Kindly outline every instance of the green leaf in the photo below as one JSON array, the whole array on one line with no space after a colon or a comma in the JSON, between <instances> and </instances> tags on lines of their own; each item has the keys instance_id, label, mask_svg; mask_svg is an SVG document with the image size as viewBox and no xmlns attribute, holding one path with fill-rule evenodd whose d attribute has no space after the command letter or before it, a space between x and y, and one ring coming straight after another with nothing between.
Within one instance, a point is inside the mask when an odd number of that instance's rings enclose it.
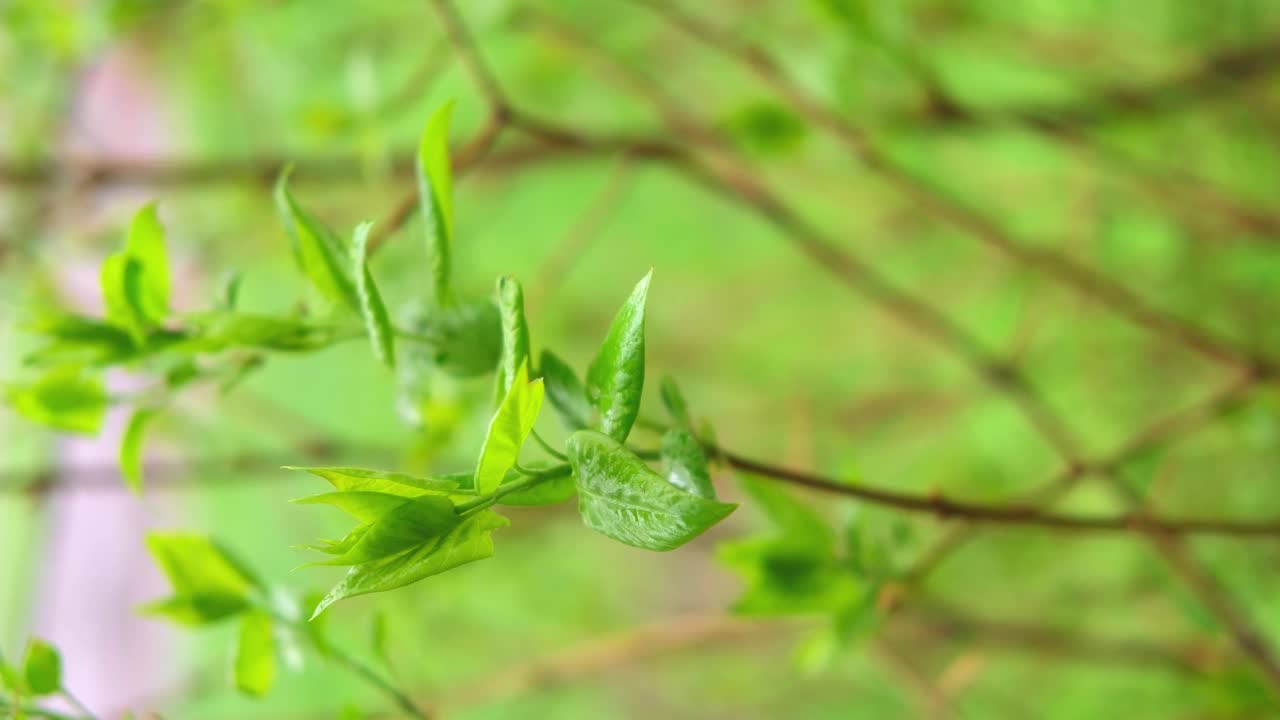
<instances>
[{"instance_id":1,"label":"green leaf","mask_svg":"<svg viewBox=\"0 0 1280 720\"><path fill-rule=\"evenodd\" d=\"M367 249L368 237L372 224L367 222L357 226L354 235L352 252L355 278L360 310L372 344L375 356L388 367L395 367L394 333L390 318L367 263Z\"/></svg>"},{"instance_id":2,"label":"green leaf","mask_svg":"<svg viewBox=\"0 0 1280 720\"><path fill-rule=\"evenodd\" d=\"M410 501L402 495L370 491L349 491L328 493L291 500L297 504L326 504L337 508L364 523L371 523Z\"/></svg>"},{"instance_id":3,"label":"green leaf","mask_svg":"<svg viewBox=\"0 0 1280 720\"><path fill-rule=\"evenodd\" d=\"M735 612L750 615L782 615L828 613L842 609L856 602L864 593L865 587L830 554L812 546L797 545L785 539L769 538L753 538L721 545L717 552L719 560L746 580L748 589L733 606Z\"/></svg>"},{"instance_id":4,"label":"green leaf","mask_svg":"<svg viewBox=\"0 0 1280 720\"><path fill-rule=\"evenodd\" d=\"M660 385L660 396L665 409L678 428L689 429L693 426L688 406L683 394L672 376L664 376Z\"/></svg>"},{"instance_id":5,"label":"green leaf","mask_svg":"<svg viewBox=\"0 0 1280 720\"><path fill-rule=\"evenodd\" d=\"M0 657L0 685L6 690L15 695L20 696L27 694L26 682L19 671L11 665L5 662Z\"/></svg>"},{"instance_id":6,"label":"green leaf","mask_svg":"<svg viewBox=\"0 0 1280 720\"><path fill-rule=\"evenodd\" d=\"M16 412L31 421L54 429L86 434L95 434L100 430L108 405L108 397L101 379L73 366L64 366L50 370L31 384L5 387L6 400Z\"/></svg>"},{"instance_id":7,"label":"green leaf","mask_svg":"<svg viewBox=\"0 0 1280 720\"><path fill-rule=\"evenodd\" d=\"M502 482L507 473L517 462L521 448L532 430L543 401L544 393L543 380L528 381L528 371L526 363L517 369L512 385L492 419L479 457L473 488L481 495L492 493Z\"/></svg>"},{"instance_id":8,"label":"green leaf","mask_svg":"<svg viewBox=\"0 0 1280 720\"><path fill-rule=\"evenodd\" d=\"M661 451L666 479L669 483L685 491L710 499L716 499L715 491L711 482L707 459L701 445L687 429L673 429L664 434Z\"/></svg>"},{"instance_id":9,"label":"green leaf","mask_svg":"<svg viewBox=\"0 0 1280 720\"><path fill-rule=\"evenodd\" d=\"M530 337L524 311L524 300L522 287L516 279L508 276L499 278L497 286L497 303L500 313L502 328L502 347L497 376L497 397L499 402L506 396L515 380L518 369L530 363Z\"/></svg>"},{"instance_id":10,"label":"green leaf","mask_svg":"<svg viewBox=\"0 0 1280 720\"><path fill-rule=\"evenodd\" d=\"M26 327L29 331L44 336L48 343L23 358L24 364L40 366L59 365L88 365L103 366L124 362L138 355L139 351L130 332L113 324L90 318L73 315L52 315L37 320Z\"/></svg>"},{"instance_id":11,"label":"green leaf","mask_svg":"<svg viewBox=\"0 0 1280 720\"><path fill-rule=\"evenodd\" d=\"M159 411L153 408L142 408L135 411L128 422L122 438L119 457L121 472L129 489L136 494L141 493L143 482L143 468L142 445L147 424L157 416Z\"/></svg>"},{"instance_id":12,"label":"green leaf","mask_svg":"<svg viewBox=\"0 0 1280 720\"><path fill-rule=\"evenodd\" d=\"M457 524L460 519L456 514L452 502L447 498L435 495L426 495L405 502L371 523L349 550L329 560L318 562L311 565L356 565L382 559L421 544L431 538L441 535Z\"/></svg>"},{"instance_id":13,"label":"green leaf","mask_svg":"<svg viewBox=\"0 0 1280 720\"><path fill-rule=\"evenodd\" d=\"M142 613L163 615L179 623L196 625L210 623L239 613L249 606L249 597L262 586L241 563L209 538L189 533L150 533L146 539L147 547L171 583L174 597L142 607Z\"/></svg>"},{"instance_id":14,"label":"green leaf","mask_svg":"<svg viewBox=\"0 0 1280 720\"><path fill-rule=\"evenodd\" d=\"M234 683L237 690L251 697L263 697L268 693L274 684L277 672L272 619L266 612L255 610L244 614L242 618L233 668Z\"/></svg>"},{"instance_id":15,"label":"green leaf","mask_svg":"<svg viewBox=\"0 0 1280 720\"><path fill-rule=\"evenodd\" d=\"M489 557L493 554L492 531L510 524L505 518L490 511L483 511L467 518L448 532L416 548L382 560L354 566L343 580L329 592L316 608L313 619L334 602L357 595L392 590L464 564Z\"/></svg>"},{"instance_id":16,"label":"green leaf","mask_svg":"<svg viewBox=\"0 0 1280 720\"><path fill-rule=\"evenodd\" d=\"M57 650L44 641L33 638L27 646L23 672L27 688L34 697L54 694L60 691L62 686L61 669L61 659Z\"/></svg>"},{"instance_id":17,"label":"green leaf","mask_svg":"<svg viewBox=\"0 0 1280 720\"><path fill-rule=\"evenodd\" d=\"M759 479L746 475L740 475L740 484L773 524L781 537L791 544L814 548L825 554L831 553L835 543L835 535L827 521L808 506L794 497L775 482Z\"/></svg>"},{"instance_id":18,"label":"green leaf","mask_svg":"<svg viewBox=\"0 0 1280 720\"><path fill-rule=\"evenodd\" d=\"M607 536L626 544L650 550L667 551L679 547L729 515L737 506L700 497L677 488L653 471L636 455L611 437L595 431L585 430L573 434L568 440L568 453L579 491L579 509L587 526Z\"/></svg>"},{"instance_id":19,"label":"green leaf","mask_svg":"<svg viewBox=\"0 0 1280 720\"><path fill-rule=\"evenodd\" d=\"M587 396L585 388L571 367L552 352L544 350L541 355L539 367L545 382L547 398L555 409L566 429L570 431L585 429L590 425L593 410Z\"/></svg>"},{"instance_id":20,"label":"green leaf","mask_svg":"<svg viewBox=\"0 0 1280 720\"><path fill-rule=\"evenodd\" d=\"M598 429L620 442L625 441L639 412L645 372L645 345L644 332L646 299L652 271L637 284L632 294L615 317L606 338L588 371L586 385L587 397L598 412Z\"/></svg>"},{"instance_id":21,"label":"green leaf","mask_svg":"<svg viewBox=\"0 0 1280 720\"><path fill-rule=\"evenodd\" d=\"M427 246L430 259L436 301L439 306L449 306L452 301L450 281L451 267L451 251L453 232L452 177L448 146L449 125L453 102L447 102L434 112L424 129L418 149L417 172L420 205L426 231Z\"/></svg>"},{"instance_id":22,"label":"green leaf","mask_svg":"<svg viewBox=\"0 0 1280 720\"><path fill-rule=\"evenodd\" d=\"M326 480L341 492L366 491L391 494L406 498L413 498L428 494L449 494L458 488L457 480L442 478L424 478L402 473L352 467L307 467L285 466L289 470L301 470Z\"/></svg>"},{"instance_id":23,"label":"green leaf","mask_svg":"<svg viewBox=\"0 0 1280 720\"><path fill-rule=\"evenodd\" d=\"M336 326L312 322L299 318L228 311L210 311L202 313L194 313L187 316L193 336L177 348L198 352L218 352L232 348L252 348L285 352L306 352L328 347L340 338Z\"/></svg>"},{"instance_id":24,"label":"green leaf","mask_svg":"<svg viewBox=\"0 0 1280 720\"><path fill-rule=\"evenodd\" d=\"M406 324L429 343L434 364L455 377L466 378L489 374L498 364L502 350L502 324L498 308L490 300L433 309L427 312L420 311Z\"/></svg>"},{"instance_id":25,"label":"green leaf","mask_svg":"<svg viewBox=\"0 0 1280 720\"><path fill-rule=\"evenodd\" d=\"M101 283L108 319L129 331L140 342L146 329L160 323L167 317L169 309L170 281L168 263L165 250L163 229L159 222L154 204L148 204L135 214L130 226L124 248L106 259L101 268Z\"/></svg>"},{"instance_id":26,"label":"green leaf","mask_svg":"<svg viewBox=\"0 0 1280 720\"><path fill-rule=\"evenodd\" d=\"M334 303L356 309L360 306L355 287L341 259L344 255L343 244L333 232L300 206L288 190L288 181L291 168L287 168L280 176L275 187L275 202L282 222L290 239L295 258L303 273L322 296Z\"/></svg>"}]
</instances>

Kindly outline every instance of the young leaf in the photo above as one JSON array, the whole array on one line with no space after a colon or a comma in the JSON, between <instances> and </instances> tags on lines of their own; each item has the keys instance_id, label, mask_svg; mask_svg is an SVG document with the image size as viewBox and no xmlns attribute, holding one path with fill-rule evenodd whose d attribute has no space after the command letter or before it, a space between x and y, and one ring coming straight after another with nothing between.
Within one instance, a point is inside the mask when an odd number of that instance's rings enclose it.
<instances>
[{"instance_id":1,"label":"young leaf","mask_svg":"<svg viewBox=\"0 0 1280 720\"><path fill-rule=\"evenodd\" d=\"M679 547L721 520L733 511L736 506L711 500L684 491L672 485L650 469L639 457L611 437L595 431L583 430L569 437L568 452L579 492L579 509L587 526L620 542L644 549L667 551Z\"/></svg>"},{"instance_id":2,"label":"young leaf","mask_svg":"<svg viewBox=\"0 0 1280 720\"><path fill-rule=\"evenodd\" d=\"M676 428L668 431L663 438L661 452L664 468L664 473L669 483L683 490L708 499L716 499L715 491L712 485L706 456L701 445L688 430Z\"/></svg>"},{"instance_id":3,"label":"young leaf","mask_svg":"<svg viewBox=\"0 0 1280 720\"><path fill-rule=\"evenodd\" d=\"M737 613L751 615L771 615L822 614L834 612L855 603L863 594L865 587L829 553L812 546L798 545L787 540L765 537L726 543L718 549L718 558L728 567L744 578L748 588L732 608Z\"/></svg>"},{"instance_id":4,"label":"young leaf","mask_svg":"<svg viewBox=\"0 0 1280 720\"><path fill-rule=\"evenodd\" d=\"M197 625L210 623L239 613L248 607L250 595L261 584L234 557L207 537L185 533L150 533L146 539L147 547L171 583L174 593L172 598L144 606L141 612L166 616L178 623Z\"/></svg>"},{"instance_id":5,"label":"young leaf","mask_svg":"<svg viewBox=\"0 0 1280 720\"><path fill-rule=\"evenodd\" d=\"M33 696L51 695L59 692L62 686L61 671L61 659L57 650L44 641L34 638L29 642L26 652L23 671L26 687Z\"/></svg>"},{"instance_id":6,"label":"young leaf","mask_svg":"<svg viewBox=\"0 0 1280 720\"><path fill-rule=\"evenodd\" d=\"M275 187L275 200L278 212L290 239L296 261L303 273L317 290L326 298L332 302L355 309L359 309L359 301L352 279L345 273L345 265L341 259L344 255L343 244L334 233L302 208L289 192L287 185L291 169L287 169L281 173Z\"/></svg>"},{"instance_id":7,"label":"young leaf","mask_svg":"<svg viewBox=\"0 0 1280 720\"><path fill-rule=\"evenodd\" d=\"M27 327L29 331L43 336L49 342L23 358L23 364L46 367L52 365L86 365L103 366L125 362L140 353L130 332L116 325L91 318L72 315L54 315L38 319Z\"/></svg>"},{"instance_id":8,"label":"young leaf","mask_svg":"<svg viewBox=\"0 0 1280 720\"><path fill-rule=\"evenodd\" d=\"M660 387L660 394L664 407L675 425L679 428L688 429L692 427L691 416L683 394L672 376L663 376Z\"/></svg>"},{"instance_id":9,"label":"young leaf","mask_svg":"<svg viewBox=\"0 0 1280 720\"><path fill-rule=\"evenodd\" d=\"M352 596L395 589L464 564L489 557L493 554L492 531L510 524L505 518L490 511L483 511L467 518L447 533L431 540L416 548L382 560L354 566L343 580L329 592L316 608L313 619L335 602Z\"/></svg>"},{"instance_id":10,"label":"young leaf","mask_svg":"<svg viewBox=\"0 0 1280 720\"><path fill-rule=\"evenodd\" d=\"M562 360L552 352L545 350L541 354L539 367L545 382L547 398L556 410L564 426L571 432L589 427L593 409L587 398L585 388L573 370Z\"/></svg>"},{"instance_id":11,"label":"young leaf","mask_svg":"<svg viewBox=\"0 0 1280 720\"><path fill-rule=\"evenodd\" d=\"M543 401L544 391L542 380L528 381L527 364L520 366L515 375L512 385L492 419L480 455L473 486L478 494L485 495L493 492L502 482L507 473L517 462L520 450L532 429Z\"/></svg>"},{"instance_id":12,"label":"young leaf","mask_svg":"<svg viewBox=\"0 0 1280 720\"><path fill-rule=\"evenodd\" d=\"M272 619L266 612L256 610L243 614L233 668L234 683L237 690L251 697L261 697L266 695L274 684L277 672Z\"/></svg>"},{"instance_id":13,"label":"young leaf","mask_svg":"<svg viewBox=\"0 0 1280 720\"><path fill-rule=\"evenodd\" d=\"M349 491L328 493L291 500L297 504L327 504L342 510L362 523L372 523L393 510L407 503L409 499L401 495L371 491Z\"/></svg>"},{"instance_id":14,"label":"young leaf","mask_svg":"<svg viewBox=\"0 0 1280 720\"><path fill-rule=\"evenodd\" d=\"M292 317L264 315L234 311L211 311L186 315L192 336L176 348L196 352L218 352L232 348L252 348L285 352L302 352L320 349L332 344L340 338L335 326Z\"/></svg>"},{"instance_id":15,"label":"young leaf","mask_svg":"<svg viewBox=\"0 0 1280 720\"><path fill-rule=\"evenodd\" d=\"M742 474L739 481L743 488L775 526L779 538L792 545L811 547L825 554L830 554L835 544L835 535L827 521L802 502L798 500L776 483L761 480Z\"/></svg>"},{"instance_id":16,"label":"young leaf","mask_svg":"<svg viewBox=\"0 0 1280 720\"><path fill-rule=\"evenodd\" d=\"M96 434L101 427L108 404L106 390L100 378L87 374L77 367L65 366L52 369L31 384L5 387L7 401L17 413L33 422L59 430L87 434Z\"/></svg>"},{"instance_id":17,"label":"young leaf","mask_svg":"<svg viewBox=\"0 0 1280 720\"><path fill-rule=\"evenodd\" d=\"M170 279L164 243L163 229L160 225L154 204L148 204L135 215L131 223L124 248L106 259L101 268L101 283L108 319L129 331L137 341L141 341L147 329L163 321L169 311Z\"/></svg>"},{"instance_id":18,"label":"young leaf","mask_svg":"<svg viewBox=\"0 0 1280 720\"><path fill-rule=\"evenodd\" d=\"M602 345L588 371L586 385L587 397L599 413L598 429L620 442L625 441L639 412L645 369L645 345L644 332L646 299L652 271L638 283L633 292L616 316Z\"/></svg>"},{"instance_id":19,"label":"young leaf","mask_svg":"<svg viewBox=\"0 0 1280 720\"><path fill-rule=\"evenodd\" d=\"M395 364L394 341L394 333L390 318L367 263L367 247L369 232L373 224L367 222L357 226L354 235L352 252L355 277L360 309L376 357L387 366L394 368Z\"/></svg>"},{"instance_id":20,"label":"young leaf","mask_svg":"<svg viewBox=\"0 0 1280 720\"><path fill-rule=\"evenodd\" d=\"M449 499L442 496L426 495L408 501L371 523L349 550L330 560L314 563L316 565L356 565L382 559L396 554L443 534L460 521Z\"/></svg>"},{"instance_id":21,"label":"young leaf","mask_svg":"<svg viewBox=\"0 0 1280 720\"><path fill-rule=\"evenodd\" d=\"M119 459L122 474L129 489L136 494L141 493L143 482L143 468L142 445L146 428L159 411L153 408L143 408L135 411L128 422L122 438Z\"/></svg>"},{"instance_id":22,"label":"young leaf","mask_svg":"<svg viewBox=\"0 0 1280 720\"><path fill-rule=\"evenodd\" d=\"M524 312L524 300L522 287L517 280L511 277L502 277L498 279L497 292L497 301L502 323L502 347L497 376L497 397L499 402L506 396L514 381L519 367L530 364L530 338Z\"/></svg>"},{"instance_id":23,"label":"young leaf","mask_svg":"<svg viewBox=\"0 0 1280 720\"><path fill-rule=\"evenodd\" d=\"M475 303L455 304L443 309L437 308L427 313L420 312L407 324L430 343L433 363L454 377L467 378L487 374L493 371L499 362L502 350L502 324L498 308L490 300Z\"/></svg>"},{"instance_id":24,"label":"young leaf","mask_svg":"<svg viewBox=\"0 0 1280 720\"><path fill-rule=\"evenodd\" d=\"M340 492L365 491L391 494L406 498L413 498L428 494L448 494L457 489L459 484L454 480L439 478L424 478L401 473L351 467L305 467L285 466L289 470L301 470L326 480Z\"/></svg>"},{"instance_id":25,"label":"young leaf","mask_svg":"<svg viewBox=\"0 0 1280 720\"><path fill-rule=\"evenodd\" d=\"M417 172L420 205L425 227L436 301L439 306L449 306L452 301L450 282L453 221L452 194L452 175L448 147L449 122L454 102L448 102L435 111L424 128L418 149Z\"/></svg>"}]
</instances>

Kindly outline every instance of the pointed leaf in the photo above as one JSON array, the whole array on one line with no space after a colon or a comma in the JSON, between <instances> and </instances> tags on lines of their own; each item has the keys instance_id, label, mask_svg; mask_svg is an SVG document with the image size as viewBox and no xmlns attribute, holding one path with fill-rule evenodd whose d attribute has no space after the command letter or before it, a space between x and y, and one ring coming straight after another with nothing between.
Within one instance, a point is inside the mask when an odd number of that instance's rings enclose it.
<instances>
[{"instance_id":1,"label":"pointed leaf","mask_svg":"<svg viewBox=\"0 0 1280 720\"><path fill-rule=\"evenodd\" d=\"M589 427L593 411L584 386L575 373L567 364L552 352L544 350L541 355L539 367L545 382L547 397L556 411L567 430L574 431Z\"/></svg>"},{"instance_id":2,"label":"pointed leaf","mask_svg":"<svg viewBox=\"0 0 1280 720\"><path fill-rule=\"evenodd\" d=\"M611 437L595 431L583 430L569 437L568 452L579 490L579 508L586 526L626 544L645 549L665 551L679 547L721 520L733 511L736 506L707 499L684 491L670 484L651 469L636 455Z\"/></svg>"},{"instance_id":3,"label":"pointed leaf","mask_svg":"<svg viewBox=\"0 0 1280 720\"><path fill-rule=\"evenodd\" d=\"M436 365L454 377L469 378L490 373L498 366L502 350L502 324L499 310L490 300L481 302L457 304L444 308L435 308L425 313L420 312L416 322L411 324L416 333L424 338L430 345L431 358Z\"/></svg>"},{"instance_id":4,"label":"pointed leaf","mask_svg":"<svg viewBox=\"0 0 1280 720\"><path fill-rule=\"evenodd\" d=\"M266 695L274 684L277 672L272 618L262 610L245 613L242 619L234 663L233 673L235 686L239 691L251 697L261 697Z\"/></svg>"},{"instance_id":5,"label":"pointed leaf","mask_svg":"<svg viewBox=\"0 0 1280 720\"><path fill-rule=\"evenodd\" d=\"M354 284L345 269L343 244L332 231L301 207L288 190L289 168L280 174L275 189L275 202L282 222L290 239L294 255L303 273L322 296L336 304L358 309L359 301Z\"/></svg>"},{"instance_id":6,"label":"pointed leaf","mask_svg":"<svg viewBox=\"0 0 1280 720\"><path fill-rule=\"evenodd\" d=\"M448 147L449 122L454 102L448 102L435 111L425 127L418 147L417 172L420 205L425 227L436 301L441 307L452 303L450 280L451 268L451 249L453 233L452 178Z\"/></svg>"},{"instance_id":7,"label":"pointed leaf","mask_svg":"<svg viewBox=\"0 0 1280 720\"><path fill-rule=\"evenodd\" d=\"M502 349L498 368L497 391L498 403L507 395L514 381L519 367L530 364L530 338L524 311L524 300L522 288L518 281L511 277L503 277L498 280L497 293L497 301L502 323Z\"/></svg>"},{"instance_id":8,"label":"pointed leaf","mask_svg":"<svg viewBox=\"0 0 1280 720\"><path fill-rule=\"evenodd\" d=\"M662 380L660 387L660 394L664 407L677 427L687 429L692 427L691 416L685 399L675 380L670 376L665 376Z\"/></svg>"},{"instance_id":9,"label":"pointed leaf","mask_svg":"<svg viewBox=\"0 0 1280 720\"><path fill-rule=\"evenodd\" d=\"M163 321L169 311L170 276L164 244L163 229L160 225L154 204L148 204L133 217L123 249L107 258L101 267L101 285L108 319L129 331L137 342L141 342L147 329Z\"/></svg>"},{"instance_id":10,"label":"pointed leaf","mask_svg":"<svg viewBox=\"0 0 1280 720\"><path fill-rule=\"evenodd\" d=\"M367 262L367 247L369 232L373 224L365 222L357 227L354 234L352 254L360 310L372 344L375 356L388 367L395 367L394 334L390 317L373 278Z\"/></svg>"},{"instance_id":11,"label":"pointed leaf","mask_svg":"<svg viewBox=\"0 0 1280 720\"><path fill-rule=\"evenodd\" d=\"M407 503L409 499L402 495L371 491L348 491L327 493L291 500L297 504L326 504L337 508L364 523L371 523Z\"/></svg>"},{"instance_id":12,"label":"pointed leaf","mask_svg":"<svg viewBox=\"0 0 1280 720\"><path fill-rule=\"evenodd\" d=\"M57 650L44 641L33 638L27 646L23 672L27 688L34 697L54 694L60 691L62 684L61 658Z\"/></svg>"},{"instance_id":13,"label":"pointed leaf","mask_svg":"<svg viewBox=\"0 0 1280 720\"><path fill-rule=\"evenodd\" d=\"M382 560L354 566L347 575L317 606L313 618L321 613L330 605L339 600L358 595L395 589L464 564L489 557L493 554L492 531L507 525L507 519L490 511L484 511L467 518L447 533L416 548Z\"/></svg>"},{"instance_id":14,"label":"pointed leaf","mask_svg":"<svg viewBox=\"0 0 1280 720\"><path fill-rule=\"evenodd\" d=\"M304 471L328 481L339 491L367 491L392 494L407 498L413 498L428 494L447 494L457 489L458 483L451 479L418 477L402 473L351 467L304 467L288 466L284 469Z\"/></svg>"},{"instance_id":15,"label":"pointed leaf","mask_svg":"<svg viewBox=\"0 0 1280 720\"><path fill-rule=\"evenodd\" d=\"M625 441L639 412L645 372L645 341L644 334L646 297L652 273L651 271L638 284L615 318L606 338L588 371L586 385L587 397L599 413L598 429L620 442Z\"/></svg>"},{"instance_id":16,"label":"pointed leaf","mask_svg":"<svg viewBox=\"0 0 1280 720\"><path fill-rule=\"evenodd\" d=\"M740 475L739 481L743 488L775 526L780 538L794 545L813 547L824 553L830 553L835 543L835 535L827 521L805 504L774 482L755 478L747 475Z\"/></svg>"},{"instance_id":17,"label":"pointed leaf","mask_svg":"<svg viewBox=\"0 0 1280 720\"><path fill-rule=\"evenodd\" d=\"M715 491L710 479L707 460L702 446L689 431L682 429L673 429L664 434L661 452L665 475L669 483L685 491L710 499L716 499Z\"/></svg>"},{"instance_id":18,"label":"pointed leaf","mask_svg":"<svg viewBox=\"0 0 1280 720\"><path fill-rule=\"evenodd\" d=\"M31 384L5 387L6 400L16 412L31 421L55 429L86 434L96 434L101 427L108 404L106 390L100 378L87 374L77 367L66 366L52 369Z\"/></svg>"},{"instance_id":19,"label":"pointed leaf","mask_svg":"<svg viewBox=\"0 0 1280 720\"><path fill-rule=\"evenodd\" d=\"M146 546L172 585L175 597L144 606L143 613L164 615L178 622L189 624L202 624L215 621L238 613L248 606L250 595L262 585L234 556L207 537L185 533L150 533L146 539Z\"/></svg>"},{"instance_id":20,"label":"pointed leaf","mask_svg":"<svg viewBox=\"0 0 1280 720\"><path fill-rule=\"evenodd\" d=\"M521 448L533 428L543 401L544 391L542 380L527 382L527 365L522 365L517 371L513 384L491 421L478 463L473 486L478 494L485 495L493 492L502 482L507 473L517 462Z\"/></svg>"},{"instance_id":21,"label":"pointed leaf","mask_svg":"<svg viewBox=\"0 0 1280 720\"><path fill-rule=\"evenodd\" d=\"M450 500L442 496L428 495L407 501L370 524L349 550L330 560L314 563L314 565L355 565L382 559L399 553L445 533L460 521Z\"/></svg>"},{"instance_id":22,"label":"pointed leaf","mask_svg":"<svg viewBox=\"0 0 1280 720\"><path fill-rule=\"evenodd\" d=\"M159 411L152 408L137 409L130 419L122 437L119 459L122 475L128 488L135 494L141 493L143 482L143 468L142 445L146 428L150 421L156 417Z\"/></svg>"}]
</instances>

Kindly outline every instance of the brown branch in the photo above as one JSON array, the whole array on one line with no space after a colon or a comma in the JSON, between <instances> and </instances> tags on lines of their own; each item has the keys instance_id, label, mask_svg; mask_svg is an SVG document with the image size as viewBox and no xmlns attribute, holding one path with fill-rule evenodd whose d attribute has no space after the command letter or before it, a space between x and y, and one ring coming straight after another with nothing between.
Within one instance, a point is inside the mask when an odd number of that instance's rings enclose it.
<instances>
[{"instance_id":1,"label":"brown branch","mask_svg":"<svg viewBox=\"0 0 1280 720\"><path fill-rule=\"evenodd\" d=\"M710 644L741 641L765 631L775 632L784 627L776 623L764 625L717 614L695 614L647 624L612 635L596 638L543 658L493 673L487 673L473 683L446 694L445 708L481 705L523 693L548 689L568 682L647 659L666 655Z\"/></svg>"},{"instance_id":2,"label":"brown branch","mask_svg":"<svg viewBox=\"0 0 1280 720\"><path fill-rule=\"evenodd\" d=\"M1142 115L1155 115L1197 106L1204 100L1215 100L1244 86L1267 78L1280 70L1280 38L1272 37L1253 45L1223 50L1202 59L1197 66L1145 86L1127 84L1091 89L1083 101L1050 105L1014 106L972 109L945 100L930 108L929 114L899 120L934 130L991 130L1012 125L1048 129L1077 129L1110 123Z\"/></svg>"},{"instance_id":3,"label":"brown branch","mask_svg":"<svg viewBox=\"0 0 1280 720\"><path fill-rule=\"evenodd\" d=\"M1204 357L1232 367L1274 372L1277 366L1270 358L1258 357L1230 341L1169 312L1152 305L1132 291L1055 250L1023 244L1007 234L996 223L966 203L929 184L889 158L858 127L787 77L780 63L760 46L740 39L662 0L631 0L647 8L700 43L734 61L783 98L797 112L842 142L856 158L931 214L968 232L988 247L1095 300L1153 334L1171 339Z\"/></svg>"},{"instance_id":4,"label":"brown branch","mask_svg":"<svg viewBox=\"0 0 1280 720\"><path fill-rule=\"evenodd\" d=\"M1133 532L1143 534L1199 534L1232 537L1280 537L1280 520L1250 521L1211 519L1173 519L1138 512L1109 516L1087 516L1060 514L1044 511L1033 505L997 505L957 500L938 495L919 495L845 482L808 472L775 466L716 449L730 466L745 472L830 494L840 495L912 513L929 514L945 520L954 519L977 523L1046 528L1067 532Z\"/></svg>"}]
</instances>

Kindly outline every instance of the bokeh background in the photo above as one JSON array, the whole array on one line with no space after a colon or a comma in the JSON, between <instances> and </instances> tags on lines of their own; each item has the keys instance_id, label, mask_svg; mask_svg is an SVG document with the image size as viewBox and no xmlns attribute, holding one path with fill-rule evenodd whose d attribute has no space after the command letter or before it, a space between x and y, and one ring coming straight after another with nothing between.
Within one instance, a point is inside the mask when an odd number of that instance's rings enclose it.
<instances>
[{"instance_id":1,"label":"bokeh background","mask_svg":"<svg viewBox=\"0 0 1280 720\"><path fill-rule=\"evenodd\" d=\"M769 189L801 223L773 223L754 205L659 158L618 147L571 150L511 127L457 185L457 285L481 295L501 273L524 279L535 343L584 366L630 286L650 268L649 368L678 377L697 414L740 454L885 487L1002 503L1024 497L1064 468L1064 456L1028 418L1020 386L971 366L1008 364L1070 433L1078 458L1103 457L1156 434L1105 478L1084 473L1054 507L1087 514L1148 507L1170 515L1264 518L1279 516L1280 405L1268 382L1245 380L1252 358L1280 357L1280 4L1271 1L721 0L680 5L735 41L766 49L795 88L840 119L835 128L660 12L627 1L468 0L459 13L512 105L556 125L598 135L654 139L705 153L724 176ZM739 621L726 615L742 584L715 559L716 543L761 526L751 507L670 556L628 549L582 528L572 506L514 512L494 558L387 595L364 596L331 610L333 634L360 650L383 623L394 675L446 718L1254 718L1278 716L1273 644L1280 640L1280 546L1273 540L1196 539L1173 548L1133 534L1067 535L1036 529L985 528L918 578L909 574L956 524L806 495L834 524L859 511L892 550L904 604L837 648L814 648L822 619ZM0 379L18 381L32 340L21 327L38 306L99 312L98 267L140 205L155 199L168 233L178 309L206 308L229 271L244 270L243 305L282 312L305 294L269 195L281 165L295 162L294 193L336 229L386 217L412 185L411 150L430 110L452 98L459 145L483 130L491 109L427 1L4 0L0 7ZM34 632L62 648L69 685L103 718L131 709L172 718L335 718L349 706L373 717L390 712L384 701L334 667L310 659L263 701L239 697L227 682L233 626L190 633L135 616L133 607L166 591L141 542L149 527L209 531L271 578L296 591L327 588L337 570L290 570L310 558L291 546L341 531L341 520L286 504L317 486L277 466L326 462L451 472L471 462L484 429L489 382L451 384L426 405L405 408L404 385L357 342L315 355L274 357L232 394L187 393L147 441L151 488L141 499L124 492L115 464L125 410L96 438L57 436L0 409L0 646L13 656ZM417 296L428 276L416 217L392 238L372 266L392 305ZM973 342L966 351L868 292L837 259L811 253L812 237L843 256L854 255ZM147 380L123 371L110 376L112 393L136 392ZM855 127L886 163L852 151L844 126ZM1180 326L1115 311L1133 298ZM1182 328L1197 327L1230 353L1205 352ZM741 496L727 471L716 478L724 496Z\"/></svg>"}]
</instances>

